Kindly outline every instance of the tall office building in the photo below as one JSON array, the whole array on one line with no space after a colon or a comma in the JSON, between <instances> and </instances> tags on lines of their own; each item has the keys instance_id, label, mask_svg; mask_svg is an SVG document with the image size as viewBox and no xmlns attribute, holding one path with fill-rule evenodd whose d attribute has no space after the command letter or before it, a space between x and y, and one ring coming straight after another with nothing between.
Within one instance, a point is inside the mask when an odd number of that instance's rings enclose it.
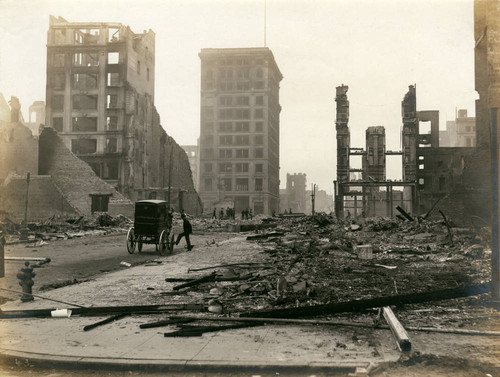
<instances>
[{"instance_id":1,"label":"tall office building","mask_svg":"<svg viewBox=\"0 0 500 377\"><path fill-rule=\"evenodd\" d=\"M279 102L279 84L283 77L277 65L271 50L267 48L229 48L227 49L202 49L199 55L201 62L201 112L200 135L200 173L199 192L205 208L210 211L216 208L233 205L237 214L246 209L251 209L254 214L270 214L274 211L279 212L279 116L281 109Z\"/></svg>"}]
</instances>

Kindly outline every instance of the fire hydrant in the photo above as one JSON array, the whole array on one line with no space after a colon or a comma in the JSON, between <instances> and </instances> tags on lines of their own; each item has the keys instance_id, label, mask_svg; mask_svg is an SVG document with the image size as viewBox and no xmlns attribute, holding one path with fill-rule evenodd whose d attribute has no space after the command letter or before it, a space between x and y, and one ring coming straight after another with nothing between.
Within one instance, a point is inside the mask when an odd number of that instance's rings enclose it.
<instances>
[{"instance_id":1,"label":"fire hydrant","mask_svg":"<svg viewBox=\"0 0 500 377\"><path fill-rule=\"evenodd\" d=\"M33 272L33 268L29 266L29 262L25 262L25 267L21 269L19 273L18 271L17 277L20 281L19 280L19 284L22 288L23 294L20 301L27 302L35 299L31 294L32 292L32 287L34 284L33 278L37 275Z\"/></svg>"}]
</instances>

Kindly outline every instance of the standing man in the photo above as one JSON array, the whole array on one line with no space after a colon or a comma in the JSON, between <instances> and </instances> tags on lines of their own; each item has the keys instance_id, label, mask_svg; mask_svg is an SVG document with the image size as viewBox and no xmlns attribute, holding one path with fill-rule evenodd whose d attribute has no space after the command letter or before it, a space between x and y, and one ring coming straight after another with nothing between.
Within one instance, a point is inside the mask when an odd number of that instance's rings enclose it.
<instances>
[{"instance_id":1,"label":"standing man","mask_svg":"<svg viewBox=\"0 0 500 377\"><path fill-rule=\"evenodd\" d=\"M212 219L217 219L216 212L216 208L214 208L213 212Z\"/></svg>"},{"instance_id":2,"label":"standing man","mask_svg":"<svg viewBox=\"0 0 500 377\"><path fill-rule=\"evenodd\" d=\"M188 251L192 250L193 246L190 242L190 238L189 235L192 234L192 227L190 223L187 219L185 214L182 214L181 217L183 221L183 233L179 234L176 241L176 245L178 245L183 236L184 238L185 236Z\"/></svg>"}]
</instances>

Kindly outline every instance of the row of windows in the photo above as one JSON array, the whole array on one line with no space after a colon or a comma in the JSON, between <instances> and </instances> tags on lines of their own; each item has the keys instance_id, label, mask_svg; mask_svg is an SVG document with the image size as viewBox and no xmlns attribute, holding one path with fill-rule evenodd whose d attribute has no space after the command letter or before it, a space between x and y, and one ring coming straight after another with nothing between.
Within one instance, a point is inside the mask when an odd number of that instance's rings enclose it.
<instances>
[{"instance_id":1,"label":"row of windows","mask_svg":"<svg viewBox=\"0 0 500 377\"><path fill-rule=\"evenodd\" d=\"M75 139L71 140L71 151L77 155L88 154L93 154L97 152L97 139L82 138L80 139ZM118 152L118 145L117 138L110 137L106 139L105 153L114 153Z\"/></svg>"},{"instance_id":2,"label":"row of windows","mask_svg":"<svg viewBox=\"0 0 500 377\"><path fill-rule=\"evenodd\" d=\"M250 149L219 149L218 158L222 159L241 158L250 158ZM210 148L203 148L201 152L201 159L214 159L214 149ZM264 148L255 148L253 151L253 158L264 158Z\"/></svg>"},{"instance_id":3,"label":"row of windows","mask_svg":"<svg viewBox=\"0 0 500 377\"><path fill-rule=\"evenodd\" d=\"M97 132L97 117L83 117L72 117L72 132ZM106 123L106 130L111 131L118 130L118 117L114 116L108 116ZM59 132L63 132L63 117L52 117L52 127Z\"/></svg>"},{"instance_id":4,"label":"row of windows","mask_svg":"<svg viewBox=\"0 0 500 377\"><path fill-rule=\"evenodd\" d=\"M66 40L67 32L73 32L73 43L78 44L97 44L101 35L101 31L105 33L105 29L102 30L98 28L83 28L79 29L71 30L64 28L54 29L54 44L66 44ZM118 42L120 38L118 28L110 28L106 30L108 33L107 38L107 42Z\"/></svg>"},{"instance_id":5,"label":"row of windows","mask_svg":"<svg viewBox=\"0 0 500 377\"><path fill-rule=\"evenodd\" d=\"M221 133L246 133L250 132L251 126L251 122L246 121L240 122L232 122L224 121L217 123L218 127L218 132ZM203 133L209 133L213 132L214 124L213 122L205 122L202 127L203 129ZM252 132L263 132L263 122L259 121L255 123Z\"/></svg>"},{"instance_id":6,"label":"row of windows","mask_svg":"<svg viewBox=\"0 0 500 377\"><path fill-rule=\"evenodd\" d=\"M217 163L218 173L230 173L234 172L239 173L245 173L249 172L249 168L250 164L248 163L231 163ZM209 173L213 172L214 164L210 163L205 163L203 166L204 173ZM254 165L255 173L263 173L263 164L258 163Z\"/></svg>"},{"instance_id":7,"label":"row of windows","mask_svg":"<svg viewBox=\"0 0 500 377\"><path fill-rule=\"evenodd\" d=\"M254 64L257 65L262 65L266 62L262 59L258 59L252 60L248 58L224 58L220 59L204 59L204 64L208 66L212 65L216 65L216 64L224 66L238 65L241 66Z\"/></svg>"},{"instance_id":8,"label":"row of windows","mask_svg":"<svg viewBox=\"0 0 500 377\"><path fill-rule=\"evenodd\" d=\"M76 53L72 54L71 58L71 62L72 66L77 67L98 67L100 63L99 60L99 53L87 52L80 53ZM61 53L56 53L52 55L52 67L65 67L65 54ZM120 59L120 52L107 52L107 64L119 64L121 60ZM139 76L141 73L141 62L139 59L136 63L136 71ZM146 68L146 78L148 82L150 79L150 68Z\"/></svg>"},{"instance_id":9,"label":"row of windows","mask_svg":"<svg viewBox=\"0 0 500 377\"><path fill-rule=\"evenodd\" d=\"M76 94L72 96L73 100L73 110L97 110L98 106L98 95ZM58 110L62 111L64 108L64 95L53 95L51 105L52 110ZM106 109L115 109L119 107L118 100L118 95L108 94L106 97Z\"/></svg>"},{"instance_id":10,"label":"row of windows","mask_svg":"<svg viewBox=\"0 0 500 377\"><path fill-rule=\"evenodd\" d=\"M255 90L261 90L265 89L265 82L262 80L252 82L248 80L246 81L220 81L215 85L214 81L206 81L202 87L206 90L215 90L216 88L221 91L248 91L252 89Z\"/></svg>"},{"instance_id":11,"label":"row of windows","mask_svg":"<svg viewBox=\"0 0 500 377\"><path fill-rule=\"evenodd\" d=\"M219 99L219 105L224 106L250 106L250 96L220 96ZM264 96L256 96L255 99L255 105L264 105Z\"/></svg>"},{"instance_id":12,"label":"row of windows","mask_svg":"<svg viewBox=\"0 0 500 377\"><path fill-rule=\"evenodd\" d=\"M250 135L234 135L236 136L228 135L219 136L218 143L220 146L224 146L235 145L235 146L242 145L250 145ZM202 140L202 144L205 146L212 146L214 141L213 135L207 135ZM253 139L255 145L264 145L264 135L254 135Z\"/></svg>"},{"instance_id":13,"label":"row of windows","mask_svg":"<svg viewBox=\"0 0 500 377\"><path fill-rule=\"evenodd\" d=\"M250 78L251 74L251 68L221 68L216 71L209 69L204 72L204 79L207 81L213 81L215 77L215 73L217 72L218 78L231 79L235 78L238 79L246 79ZM253 70L254 76L258 79L264 79L264 72L263 68L259 67Z\"/></svg>"},{"instance_id":14,"label":"row of windows","mask_svg":"<svg viewBox=\"0 0 500 377\"><path fill-rule=\"evenodd\" d=\"M98 73L77 73L72 75L72 89L79 89L84 90L97 89L98 87ZM66 72L55 72L52 76L52 88L57 90L61 90L65 89L66 79ZM109 72L107 75L107 86L120 86L120 77L119 73Z\"/></svg>"},{"instance_id":15,"label":"row of windows","mask_svg":"<svg viewBox=\"0 0 500 377\"><path fill-rule=\"evenodd\" d=\"M235 119L237 120L242 119L251 119L251 113L250 109L244 108L224 108L218 110L218 119L224 120ZM202 110L202 115L204 120L213 120L215 113L213 108L209 107L204 107ZM264 109L253 109L253 119L264 119Z\"/></svg>"},{"instance_id":16,"label":"row of windows","mask_svg":"<svg viewBox=\"0 0 500 377\"><path fill-rule=\"evenodd\" d=\"M249 178L235 178L234 182L232 178L222 178L218 180L216 185L214 185L215 181L211 178L204 178L204 191L212 191L216 190L227 191L249 191ZM254 191L263 191L263 178L254 178Z\"/></svg>"}]
</instances>

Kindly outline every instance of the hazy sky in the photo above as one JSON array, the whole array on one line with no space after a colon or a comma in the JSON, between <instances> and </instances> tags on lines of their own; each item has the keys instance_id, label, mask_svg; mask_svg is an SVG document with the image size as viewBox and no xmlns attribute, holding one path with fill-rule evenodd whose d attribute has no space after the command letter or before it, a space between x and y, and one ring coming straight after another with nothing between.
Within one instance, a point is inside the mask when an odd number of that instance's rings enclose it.
<instances>
[{"instance_id":1,"label":"hazy sky","mask_svg":"<svg viewBox=\"0 0 500 377\"><path fill-rule=\"evenodd\" d=\"M335 111L335 87L343 83L349 86L351 145L364 148L365 130L368 126L385 125L389 149L400 149L401 101L410 84L417 84L417 110L440 110L440 128L455 117L455 108L465 108L474 116L473 17L473 0L394 0L390 1L316 0L267 0L267 45L273 52L284 78L280 89L281 117L280 185L285 186L286 173L306 172L308 188L314 182L331 193L336 171ZM137 33L150 28L156 33L156 60L155 101L164 129L181 144L195 144L199 135L200 65L198 54L201 48L259 47L264 45L264 0L198 0L35 0L0 0L0 90L8 100L12 94L20 98L25 119L30 104L36 100L45 100L46 38L50 14L75 22L94 21L124 23ZM388 178L400 178L399 158L390 158Z\"/></svg>"}]
</instances>

